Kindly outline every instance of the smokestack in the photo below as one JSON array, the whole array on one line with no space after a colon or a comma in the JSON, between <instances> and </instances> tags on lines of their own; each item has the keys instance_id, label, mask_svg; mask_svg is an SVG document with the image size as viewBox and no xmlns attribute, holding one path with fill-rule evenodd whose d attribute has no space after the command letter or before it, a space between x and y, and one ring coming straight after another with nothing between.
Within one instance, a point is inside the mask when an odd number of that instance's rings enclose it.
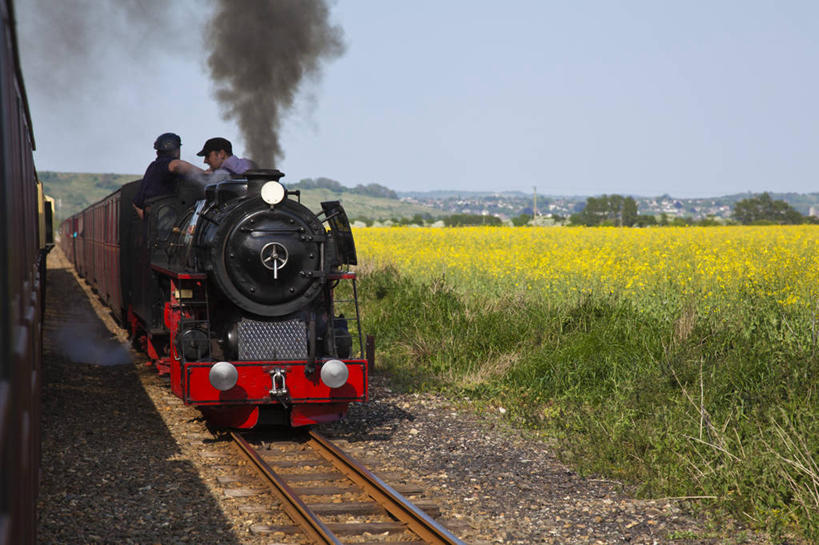
<instances>
[{"instance_id":1,"label":"smokestack","mask_svg":"<svg viewBox=\"0 0 819 545\"><path fill-rule=\"evenodd\" d=\"M215 95L221 106L223 118L236 120L245 142L248 156L262 167L271 168L284 156L279 139L279 130L283 115L292 107L296 94L305 78L318 81L322 62L339 56L344 52L343 35L340 26L333 26L328 22L329 10L324 0L245 0L241 3L219 0L214 16L206 26L205 43L209 50L208 65L215 88Z\"/></svg>"}]
</instances>

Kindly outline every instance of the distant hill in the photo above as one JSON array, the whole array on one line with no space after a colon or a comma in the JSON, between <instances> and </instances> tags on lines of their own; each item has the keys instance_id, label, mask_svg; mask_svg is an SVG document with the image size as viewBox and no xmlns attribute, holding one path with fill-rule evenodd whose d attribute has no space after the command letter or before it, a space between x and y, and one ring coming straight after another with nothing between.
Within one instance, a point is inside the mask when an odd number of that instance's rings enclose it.
<instances>
[{"instance_id":1,"label":"distant hill","mask_svg":"<svg viewBox=\"0 0 819 545\"><path fill-rule=\"evenodd\" d=\"M285 181L285 185L290 189L300 189L302 203L312 210L319 211L321 201L338 200L342 202L351 220L360 219L371 219L410 218L416 215L437 218L444 215L444 211L420 204L404 202L398 199L393 191L377 184L349 188L331 180L320 178L316 180L306 178L300 182L290 184ZM126 183L139 179L142 175L85 173L69 173L49 171L39 171L38 175L44 184L46 193L54 198L56 203L56 219L58 223L111 193ZM324 185L332 187L315 187Z\"/></svg>"},{"instance_id":2,"label":"distant hill","mask_svg":"<svg viewBox=\"0 0 819 545\"><path fill-rule=\"evenodd\" d=\"M314 211L320 210L320 202L330 200L342 201L350 219L370 220L407 219L420 216L428 220L454 214L486 214L508 219L523 214L532 214L534 205L532 195L514 191L498 192L443 190L424 192L397 192L378 184L360 185L349 187L329 178L306 178L297 182L284 180L288 189L301 191L302 202ZM104 197L125 183L138 179L141 175L85 173L71 173L40 171L39 175L48 194L56 199L56 220L60 221ZM732 207L737 201L750 197L751 192L708 198L675 198L669 195L650 197L632 195L637 201L640 214L694 217L698 219L710 216L724 218L730 217ZM536 204L539 215L567 216L583 208L587 196L570 196L538 195ZM771 193L773 199L786 201L802 214L808 214L811 209L819 210L819 193Z\"/></svg>"},{"instance_id":3,"label":"distant hill","mask_svg":"<svg viewBox=\"0 0 819 545\"><path fill-rule=\"evenodd\" d=\"M55 214L57 222L61 223L65 219L116 190L124 184L141 178L142 175L82 173L68 173L49 171L41 171L37 173L44 185L46 194L55 199Z\"/></svg>"},{"instance_id":4,"label":"distant hill","mask_svg":"<svg viewBox=\"0 0 819 545\"><path fill-rule=\"evenodd\" d=\"M382 220L393 218L409 218L418 215L436 218L446 215L445 211L421 204L404 202L400 200L383 198L357 194L348 191L338 192L325 189L314 189L310 190L301 190L301 202L310 209L316 211L321 209L320 204L323 201L337 200L341 201L349 218L353 220L359 219Z\"/></svg>"},{"instance_id":5,"label":"distant hill","mask_svg":"<svg viewBox=\"0 0 819 545\"><path fill-rule=\"evenodd\" d=\"M395 191L378 184L358 185L351 188L343 185L339 182L328 178L319 178L313 179L307 178L293 184L286 184L288 189L301 191L302 202L312 210L320 210L320 201L341 200L350 219L384 220L389 219L411 218L418 215L431 219L445 215L445 211L428 205L400 200Z\"/></svg>"}]
</instances>

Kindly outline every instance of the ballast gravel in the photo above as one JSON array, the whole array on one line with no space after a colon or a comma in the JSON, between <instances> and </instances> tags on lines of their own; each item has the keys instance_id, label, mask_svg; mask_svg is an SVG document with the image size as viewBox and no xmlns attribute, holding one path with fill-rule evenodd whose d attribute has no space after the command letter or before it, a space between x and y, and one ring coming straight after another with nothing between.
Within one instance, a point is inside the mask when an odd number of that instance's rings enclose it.
<instances>
[{"instance_id":1,"label":"ballast gravel","mask_svg":"<svg viewBox=\"0 0 819 545\"><path fill-rule=\"evenodd\" d=\"M264 497L234 484L229 445L212 435L197 410L182 405L140 355L124 347L124 333L117 329L107 310L77 277L57 249L49 257L42 405L42 477L38 508L38 542L44 544L253 544L306 543L299 534L258 532L259 527L290 524L282 514L264 515L258 506ZM317 428L376 471L396 481L421 485L426 499L440 505L441 521L465 542L473 544L655 544L768 543L766 536L737 528L719 528L688 512L683 501L671 499L642 500L633 498L622 484L602 478L583 478L561 463L543 442L526 438L509 426L501 414L477 415L461 402L430 394L409 394L393 391L387 378L377 374L371 377L370 403L352 405L345 420Z\"/></svg>"}]
</instances>

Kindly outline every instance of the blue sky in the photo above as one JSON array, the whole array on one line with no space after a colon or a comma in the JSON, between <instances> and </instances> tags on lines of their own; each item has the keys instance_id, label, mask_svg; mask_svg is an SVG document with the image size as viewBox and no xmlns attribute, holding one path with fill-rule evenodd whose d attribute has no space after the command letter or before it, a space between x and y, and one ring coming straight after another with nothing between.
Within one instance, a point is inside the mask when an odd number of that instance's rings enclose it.
<instances>
[{"instance_id":1,"label":"blue sky","mask_svg":"<svg viewBox=\"0 0 819 545\"><path fill-rule=\"evenodd\" d=\"M816 149L819 145L819 2L511 1L413 1L341 0L332 5L332 20L344 28L347 53L327 64L320 81L306 82L297 108L287 118L280 138L287 156L277 165L291 181L324 175L346 184L379 183L400 191L441 189L530 191L536 185L540 194L669 194L680 197L709 196L748 191L819 191ZM83 60L84 72L73 79L64 73L59 86L49 84L55 69L44 70L41 61L46 52L37 39L44 30L24 1L17 1L22 53L38 148L35 157L39 169L96 172L141 173L154 154L151 145L157 134L171 129L183 137L183 158L199 163L195 153L207 137L221 135L231 139L240 155L244 145L235 126L221 119L204 66L200 32L208 3L182 3L187 38L172 53L143 55L138 46L125 47L115 38Z\"/></svg>"}]
</instances>

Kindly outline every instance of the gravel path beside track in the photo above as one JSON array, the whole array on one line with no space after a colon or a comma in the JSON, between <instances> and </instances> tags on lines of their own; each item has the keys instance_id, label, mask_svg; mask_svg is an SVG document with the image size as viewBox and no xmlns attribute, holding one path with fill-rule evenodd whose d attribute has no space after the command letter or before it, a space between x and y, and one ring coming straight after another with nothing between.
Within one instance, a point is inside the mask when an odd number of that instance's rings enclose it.
<instances>
[{"instance_id":1,"label":"gravel path beside track","mask_svg":"<svg viewBox=\"0 0 819 545\"><path fill-rule=\"evenodd\" d=\"M230 524L200 478L196 464L183 456L177 441L142 386L134 365L89 365L88 359L121 352L121 345L99 318L62 256L55 250L49 257L48 285L45 339L43 406L42 483L39 502L39 542L45 544L120 543L124 544L213 543L239 544L230 534ZM69 346L75 359L82 363L73 362L65 354Z\"/></svg>"},{"instance_id":2,"label":"gravel path beside track","mask_svg":"<svg viewBox=\"0 0 819 545\"><path fill-rule=\"evenodd\" d=\"M227 497L217 478L225 471L203 452L226 447L211 438L197 410L183 406L138 354L130 353L136 364L93 366L96 361L115 363L128 360L129 352L122 348L123 338L104 308L87 295L57 249L49 258L49 286L46 322L43 406L43 476L39 505L39 543L50 544L122 543L129 544L252 544L301 543L299 536L254 534L249 529L258 521L239 509L241 499ZM500 416L480 417L439 396L396 393L382 376L374 376L370 404L353 406L347 420L318 428L377 471L403 474L403 481L420 483L441 506L442 517L464 541L474 544L599 543L768 543L762 536L746 533L731 538L727 530L717 536L672 500L647 501L632 499L618 482L582 478L560 463L542 443L526 440L509 428Z\"/></svg>"}]
</instances>

